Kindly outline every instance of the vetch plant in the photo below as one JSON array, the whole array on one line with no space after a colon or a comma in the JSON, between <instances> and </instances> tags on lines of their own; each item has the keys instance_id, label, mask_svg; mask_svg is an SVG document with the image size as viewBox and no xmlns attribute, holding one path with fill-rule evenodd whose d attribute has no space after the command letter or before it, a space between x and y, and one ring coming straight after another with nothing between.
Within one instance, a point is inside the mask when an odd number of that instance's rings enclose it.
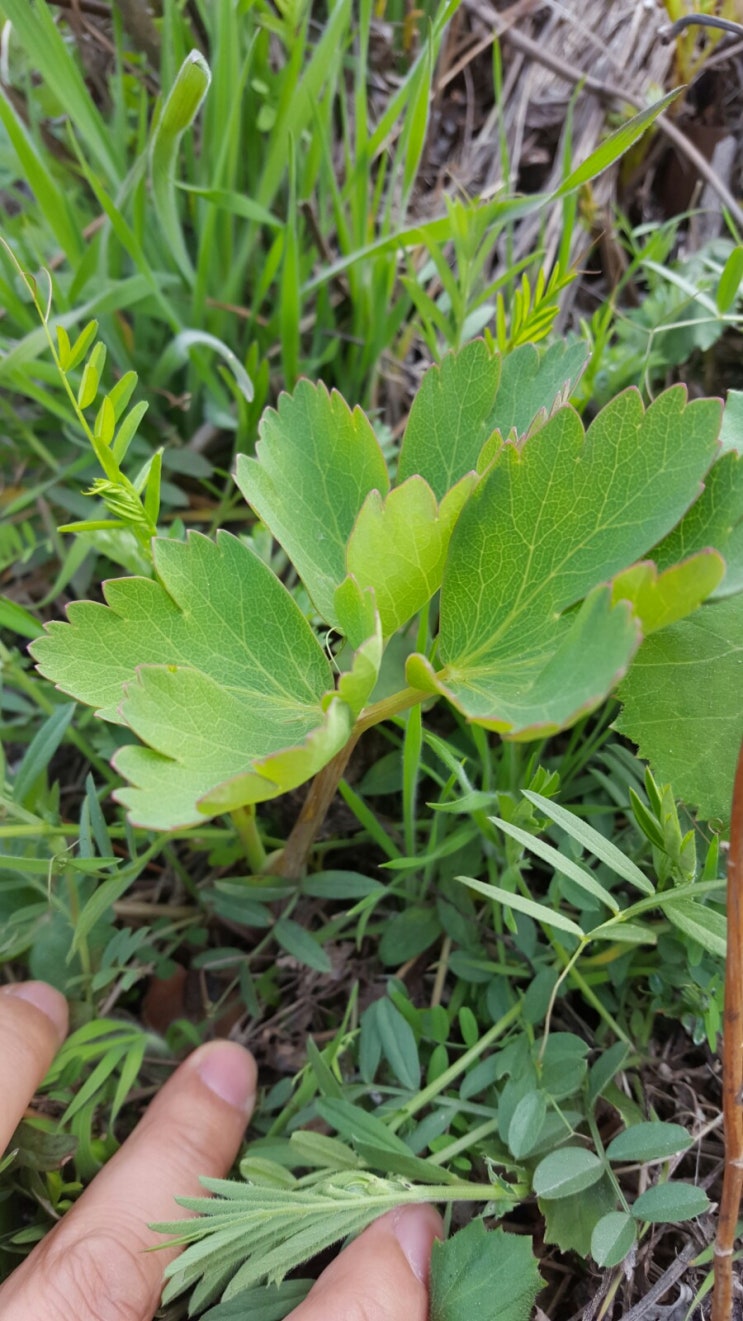
<instances>
[{"instance_id":1,"label":"vetch plant","mask_svg":"<svg viewBox=\"0 0 743 1321\"><path fill-rule=\"evenodd\" d=\"M601 410L587 429L566 401L585 361L583 345L557 343L541 353L529 344L502 358L476 340L428 371L412 407L393 480L369 419L339 396L305 380L264 414L255 457L239 456L235 478L246 500L287 554L312 604L308 614L249 541L226 532L152 541L153 578L125 577L104 584L106 603L76 602L31 648L40 670L66 692L130 732L113 763L127 784L117 794L136 824L165 831L250 807L314 779L307 804L283 855L284 875L301 875L307 852L357 739L370 726L436 697L452 704L465 718L510 739L530 740L568 727L618 687L626 703L621 726L660 763L686 757L678 788L710 815L726 816L743 711L735 694L730 656L742 643L742 460L732 450L718 457L721 410L717 400L687 401L684 386L671 387L646 409L635 389L626 391ZM679 739L680 699L690 720L726 717L730 729L709 748L698 723L692 748ZM97 450L111 431L96 427Z\"/></svg>"}]
</instances>

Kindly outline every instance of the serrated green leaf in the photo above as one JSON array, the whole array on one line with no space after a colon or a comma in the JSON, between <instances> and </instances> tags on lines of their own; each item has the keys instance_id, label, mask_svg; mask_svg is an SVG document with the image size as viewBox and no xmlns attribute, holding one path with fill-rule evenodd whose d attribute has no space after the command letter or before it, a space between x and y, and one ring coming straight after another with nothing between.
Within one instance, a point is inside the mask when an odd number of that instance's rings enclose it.
<instances>
[{"instance_id":1,"label":"serrated green leaf","mask_svg":"<svg viewBox=\"0 0 743 1321\"><path fill-rule=\"evenodd\" d=\"M643 561L617 574L612 583L612 601L628 600L632 605L633 612L639 619L645 636L678 621L696 610L715 590L725 577L726 565L722 557L714 550L706 549L660 573L653 561Z\"/></svg>"},{"instance_id":2,"label":"serrated green leaf","mask_svg":"<svg viewBox=\"0 0 743 1321\"><path fill-rule=\"evenodd\" d=\"M591 1238L591 1254L600 1267L611 1267L617 1265L626 1257L636 1241L636 1225L629 1213L612 1211L601 1218L595 1226Z\"/></svg>"},{"instance_id":3,"label":"serrated green leaf","mask_svg":"<svg viewBox=\"0 0 743 1321\"><path fill-rule=\"evenodd\" d=\"M422 476L431 488L437 501L441 501L450 489L467 473L475 469L479 453L493 428L489 421L498 389L501 363L499 358L491 354L482 340L475 340L456 353L446 353L440 365L427 370L412 406L402 444L398 467L398 479L401 483L415 475Z\"/></svg>"},{"instance_id":4,"label":"serrated green leaf","mask_svg":"<svg viewBox=\"0 0 743 1321\"><path fill-rule=\"evenodd\" d=\"M34 656L43 672L62 688L99 709L105 718L128 725L149 747L124 746L118 754L117 769L135 785L120 796L139 824L165 829L203 820L205 815L273 796L313 775L348 740L352 713L336 698L323 711L322 696L332 685L332 672L325 654L293 599L268 567L248 547L227 533L219 533L216 542L192 533L185 543L160 540L153 544L158 582L135 578L113 581L105 587L107 606L81 601L70 606L68 624L54 623L34 646Z\"/></svg>"},{"instance_id":5,"label":"serrated green leaf","mask_svg":"<svg viewBox=\"0 0 743 1321\"><path fill-rule=\"evenodd\" d=\"M523 436L538 417L544 420L560 407L567 404L585 366L588 356L588 346L583 340L572 342L557 341L546 349L540 349L532 344L521 345L502 358L500 382L494 408L488 420L489 431L497 430L506 438L512 431L519 437Z\"/></svg>"},{"instance_id":6,"label":"serrated green leaf","mask_svg":"<svg viewBox=\"0 0 743 1321\"><path fill-rule=\"evenodd\" d=\"M585 1258L590 1251L592 1236L597 1223L616 1206L616 1192L608 1177L604 1175L589 1187L571 1195L553 1199L542 1199L539 1205L545 1220L544 1236L546 1242L554 1244L563 1252L573 1251Z\"/></svg>"},{"instance_id":7,"label":"serrated green leaf","mask_svg":"<svg viewBox=\"0 0 743 1321\"><path fill-rule=\"evenodd\" d=\"M722 583L713 591L716 598L732 595L743 589L743 456L728 451L715 463L706 476L704 491L673 530L652 552L652 558L662 570L707 548L716 549L725 559L725 573Z\"/></svg>"},{"instance_id":8,"label":"serrated green leaf","mask_svg":"<svg viewBox=\"0 0 743 1321\"><path fill-rule=\"evenodd\" d=\"M359 513L348 543L347 567L361 587L373 588L385 637L389 637L423 607L439 589L450 538L456 520L476 481L474 474L468 474L438 504L430 487L421 476L413 476L390 491L384 499L377 490L369 492Z\"/></svg>"},{"instance_id":9,"label":"serrated green leaf","mask_svg":"<svg viewBox=\"0 0 743 1321\"><path fill-rule=\"evenodd\" d=\"M679 1124L651 1121L633 1125L618 1134L609 1144L606 1150L607 1159L615 1162L636 1161L647 1161L665 1158L686 1150L692 1145L692 1139L685 1129Z\"/></svg>"},{"instance_id":10,"label":"serrated green leaf","mask_svg":"<svg viewBox=\"0 0 743 1321\"><path fill-rule=\"evenodd\" d=\"M277 410L269 409L262 418L255 458L239 455L235 480L245 497L293 561L318 611L329 623L338 624L334 593L346 576L346 545L365 498L374 489L385 495L390 484L384 459L369 421L358 407L352 411L337 392L330 393L324 388L300 380L292 396L280 395Z\"/></svg>"},{"instance_id":11,"label":"serrated green leaf","mask_svg":"<svg viewBox=\"0 0 743 1321\"><path fill-rule=\"evenodd\" d=\"M603 1163L596 1153L587 1149L578 1147L564 1147L551 1153L538 1164L533 1173L533 1191L540 1198L546 1200L555 1200L580 1192L598 1181L602 1176L604 1169Z\"/></svg>"},{"instance_id":12,"label":"serrated green leaf","mask_svg":"<svg viewBox=\"0 0 743 1321\"><path fill-rule=\"evenodd\" d=\"M690 805L696 807L703 819L719 818L726 823L729 819L734 772L743 732L743 595L739 595L702 607L695 614L650 637L641 648L628 677L623 681L618 694L623 705L616 727L637 745L641 756L646 757L660 782L673 784L675 793Z\"/></svg>"},{"instance_id":13,"label":"serrated green leaf","mask_svg":"<svg viewBox=\"0 0 743 1321\"><path fill-rule=\"evenodd\" d=\"M441 590L440 670L437 675L424 657L410 657L407 682L421 690L441 692L469 718L509 736L523 738L555 732L601 702L625 671L639 642L638 625L625 603L611 608L608 590L596 585L638 559L677 522L696 495L716 448L720 407L713 401L686 403L684 387L675 387L659 397L645 413L638 393L629 390L603 409L585 435L578 415L564 408L521 446L505 445L463 509L453 532ZM568 608L586 596L577 614Z\"/></svg>"},{"instance_id":14,"label":"serrated green leaf","mask_svg":"<svg viewBox=\"0 0 743 1321\"><path fill-rule=\"evenodd\" d=\"M701 1215L710 1208L710 1201L703 1189L694 1185L678 1181L669 1181L650 1188L636 1199L631 1209L633 1217L637 1220L652 1223L677 1223Z\"/></svg>"},{"instance_id":15,"label":"serrated green leaf","mask_svg":"<svg viewBox=\"0 0 743 1321\"><path fill-rule=\"evenodd\" d=\"M723 416L720 438L723 449L727 451L743 452L743 391L730 389L727 392Z\"/></svg>"},{"instance_id":16,"label":"serrated green leaf","mask_svg":"<svg viewBox=\"0 0 743 1321\"><path fill-rule=\"evenodd\" d=\"M706 907L691 898L673 899L672 891L663 904L663 913L674 926L715 956L724 960L726 956L727 928L726 917L721 913Z\"/></svg>"},{"instance_id":17,"label":"serrated green leaf","mask_svg":"<svg viewBox=\"0 0 743 1321\"><path fill-rule=\"evenodd\" d=\"M543 1285L529 1239L504 1233L501 1229L487 1231L479 1218L444 1243L434 1242L431 1264L431 1321L472 1321L473 1317L491 1317L496 1299L498 1321L528 1321L537 1295Z\"/></svg>"}]
</instances>

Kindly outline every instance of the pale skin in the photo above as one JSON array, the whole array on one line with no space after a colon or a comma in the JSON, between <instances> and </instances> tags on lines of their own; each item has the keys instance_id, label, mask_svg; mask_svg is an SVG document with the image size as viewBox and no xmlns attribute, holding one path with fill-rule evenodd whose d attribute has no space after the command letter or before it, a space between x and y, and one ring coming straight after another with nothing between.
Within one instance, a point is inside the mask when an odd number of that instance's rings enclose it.
<instances>
[{"instance_id":1,"label":"pale skin","mask_svg":"<svg viewBox=\"0 0 743 1321\"><path fill-rule=\"evenodd\" d=\"M0 1313L4 1321L27 1321L31 1317L62 1321L152 1321L160 1297L163 1270L173 1253L143 1251L163 1240L147 1224L179 1217L173 1196L202 1194L198 1175L225 1176L237 1154L255 1099L256 1071L252 1056L235 1042L213 1042L196 1050L175 1072L150 1105L135 1131L82 1195L75 1206L0 1287ZM443 1232L440 1219L431 1206L405 1206L379 1219L337 1257L286 1321L425 1321L428 1316L428 1267L433 1240ZM0 1057L3 1079L0 1101L0 1150L4 1150L68 1029L67 1004L61 995L43 982L26 982L0 990Z\"/></svg>"}]
</instances>

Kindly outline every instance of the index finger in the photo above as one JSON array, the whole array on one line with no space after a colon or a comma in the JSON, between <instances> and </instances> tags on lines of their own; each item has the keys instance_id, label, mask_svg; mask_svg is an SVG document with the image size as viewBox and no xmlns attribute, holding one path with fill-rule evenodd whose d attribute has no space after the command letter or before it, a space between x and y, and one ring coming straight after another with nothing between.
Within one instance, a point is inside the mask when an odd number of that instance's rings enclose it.
<instances>
[{"instance_id":1,"label":"index finger","mask_svg":"<svg viewBox=\"0 0 743 1321\"><path fill-rule=\"evenodd\" d=\"M3 1062L2 1107L0 1111L0 1151L4 1150L34 1093L50 1066L54 1056L65 1037L68 1023L68 1008L63 996L51 986L38 980L0 987L0 1058Z\"/></svg>"}]
</instances>

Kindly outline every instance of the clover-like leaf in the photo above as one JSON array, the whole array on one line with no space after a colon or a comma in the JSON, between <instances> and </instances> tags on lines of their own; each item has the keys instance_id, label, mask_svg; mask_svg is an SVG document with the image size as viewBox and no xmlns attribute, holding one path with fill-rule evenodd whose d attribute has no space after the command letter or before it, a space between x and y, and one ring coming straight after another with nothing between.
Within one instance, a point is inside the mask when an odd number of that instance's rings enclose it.
<instances>
[{"instance_id":1,"label":"clover-like leaf","mask_svg":"<svg viewBox=\"0 0 743 1321\"><path fill-rule=\"evenodd\" d=\"M268 409L262 418L255 458L239 455L235 479L243 495L289 555L319 613L331 624L337 623L333 594L346 575L345 548L362 504L370 491L386 492L390 484L385 461L369 421L359 407L352 411L340 395L301 379L292 396L281 394L277 410Z\"/></svg>"},{"instance_id":2,"label":"clover-like leaf","mask_svg":"<svg viewBox=\"0 0 743 1321\"><path fill-rule=\"evenodd\" d=\"M621 685L618 696L624 705L616 727L635 743L661 781L673 784L674 791L706 819L715 818L728 822L735 767L743 730L743 594L704 606L694 614L645 640L630 672Z\"/></svg>"},{"instance_id":3,"label":"clover-like leaf","mask_svg":"<svg viewBox=\"0 0 743 1321\"><path fill-rule=\"evenodd\" d=\"M203 815L271 797L306 780L339 750L349 735L352 714L343 700L321 700L333 686L331 665L298 606L267 565L240 540L222 531L215 542L193 532L184 543L160 539L153 544L158 581L135 578L108 582L105 591L107 606L82 601L69 606L69 623L53 623L32 650L41 670L64 690L99 709L106 718L129 726L148 746L124 746L117 755L116 766L135 786L120 793L137 824L165 829L205 820Z\"/></svg>"},{"instance_id":4,"label":"clover-like leaf","mask_svg":"<svg viewBox=\"0 0 743 1321\"><path fill-rule=\"evenodd\" d=\"M359 514L348 544L347 557L348 570L362 587L373 587L385 637L390 636L427 603L439 588L451 534L457 518L477 479L475 473L468 473L451 489L438 505L429 484L421 477L415 475L391 490L383 500L377 490L369 493Z\"/></svg>"},{"instance_id":5,"label":"clover-like leaf","mask_svg":"<svg viewBox=\"0 0 743 1321\"><path fill-rule=\"evenodd\" d=\"M520 446L505 444L464 507L453 532L442 584L438 672L421 656L408 660L408 683L447 696L466 716L512 737L532 737L564 726L602 701L626 669L639 642L639 625L626 601L612 607L610 590L598 585L638 560L677 523L701 489L701 481L716 452L720 418L719 403L703 400L687 404L684 387L672 387L644 411L638 392L630 389L603 409L585 434L576 412L564 408ZM577 613L570 608L585 597Z\"/></svg>"}]
</instances>

